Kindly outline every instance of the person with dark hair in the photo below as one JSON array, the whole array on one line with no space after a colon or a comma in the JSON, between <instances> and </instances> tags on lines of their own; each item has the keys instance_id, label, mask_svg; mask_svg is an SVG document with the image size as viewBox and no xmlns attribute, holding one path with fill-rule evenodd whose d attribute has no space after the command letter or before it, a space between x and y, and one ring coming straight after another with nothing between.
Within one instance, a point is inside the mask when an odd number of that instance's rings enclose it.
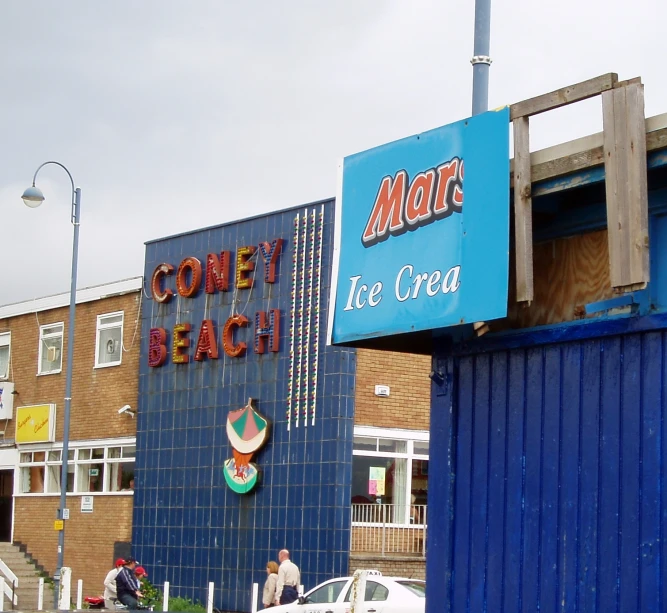
<instances>
[{"instance_id":1,"label":"person with dark hair","mask_svg":"<svg viewBox=\"0 0 667 613\"><path fill-rule=\"evenodd\" d=\"M116 583L118 600L125 605L131 610L136 610L138 606L138 600L144 596L140 590L140 582L135 575L135 570L138 564L135 558L128 558L116 577Z\"/></svg>"},{"instance_id":2,"label":"person with dark hair","mask_svg":"<svg viewBox=\"0 0 667 613\"><path fill-rule=\"evenodd\" d=\"M264 605L264 609L275 606L275 594L278 577L278 573L279 569L278 564L274 561L269 561L266 566L267 578L263 590L263 594L262 601Z\"/></svg>"},{"instance_id":3,"label":"person with dark hair","mask_svg":"<svg viewBox=\"0 0 667 613\"><path fill-rule=\"evenodd\" d=\"M279 552L279 559L280 563L275 598L275 604L289 604L297 600L298 596L298 589L300 581L300 572L298 566L290 560L290 554L288 550L284 549Z\"/></svg>"}]
</instances>

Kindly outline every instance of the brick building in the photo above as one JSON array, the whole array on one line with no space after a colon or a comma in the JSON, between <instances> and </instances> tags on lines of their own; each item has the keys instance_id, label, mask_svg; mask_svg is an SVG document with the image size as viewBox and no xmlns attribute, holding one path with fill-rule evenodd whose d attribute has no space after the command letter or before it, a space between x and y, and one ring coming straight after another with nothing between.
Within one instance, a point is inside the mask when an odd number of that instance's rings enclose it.
<instances>
[{"instance_id":1,"label":"brick building","mask_svg":"<svg viewBox=\"0 0 667 613\"><path fill-rule=\"evenodd\" d=\"M118 414L121 407L128 405L136 410L140 335L138 319L141 302L141 277L79 290L77 296L68 476L68 500L69 518L65 523L65 565L71 567L73 581L83 579L86 594L101 594L103 581L114 555L114 549L131 540L136 421L129 412ZM0 506L0 540L14 542L51 576L56 569L58 532L53 528L59 503L65 386L69 293L0 307L0 387L3 391L4 419L0 436L0 480L2 499Z\"/></svg>"}]
</instances>

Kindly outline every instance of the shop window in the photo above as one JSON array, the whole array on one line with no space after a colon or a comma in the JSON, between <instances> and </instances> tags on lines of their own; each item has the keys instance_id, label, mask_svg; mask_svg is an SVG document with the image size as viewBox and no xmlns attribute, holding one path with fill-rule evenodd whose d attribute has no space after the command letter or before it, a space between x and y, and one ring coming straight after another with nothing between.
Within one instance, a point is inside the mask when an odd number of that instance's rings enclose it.
<instances>
[{"instance_id":1,"label":"shop window","mask_svg":"<svg viewBox=\"0 0 667 613\"><path fill-rule=\"evenodd\" d=\"M134 488L134 460L136 449L134 443L124 445L80 447L69 450L67 491L71 493L112 493L124 491L131 492ZM21 452L19 462L19 494L60 494L60 489L62 465L61 461L62 449L50 449L41 451Z\"/></svg>"},{"instance_id":2,"label":"shop window","mask_svg":"<svg viewBox=\"0 0 667 613\"><path fill-rule=\"evenodd\" d=\"M97 316L96 353L96 358L95 367L104 367L113 366L121 364L122 350L122 337L124 312L117 312Z\"/></svg>"},{"instance_id":3,"label":"shop window","mask_svg":"<svg viewBox=\"0 0 667 613\"><path fill-rule=\"evenodd\" d=\"M42 375L47 374L61 373L62 365L63 333L64 327L63 323L58 323L42 326L40 328L39 358L38 369L38 374Z\"/></svg>"},{"instance_id":4,"label":"shop window","mask_svg":"<svg viewBox=\"0 0 667 613\"><path fill-rule=\"evenodd\" d=\"M5 333L0 333L0 381L9 378L10 352L11 336L10 331Z\"/></svg>"},{"instance_id":5,"label":"shop window","mask_svg":"<svg viewBox=\"0 0 667 613\"><path fill-rule=\"evenodd\" d=\"M428 433L411 431L386 431L357 427L355 431L353 448L352 491L353 522L367 524L425 524L428 474Z\"/></svg>"}]
</instances>

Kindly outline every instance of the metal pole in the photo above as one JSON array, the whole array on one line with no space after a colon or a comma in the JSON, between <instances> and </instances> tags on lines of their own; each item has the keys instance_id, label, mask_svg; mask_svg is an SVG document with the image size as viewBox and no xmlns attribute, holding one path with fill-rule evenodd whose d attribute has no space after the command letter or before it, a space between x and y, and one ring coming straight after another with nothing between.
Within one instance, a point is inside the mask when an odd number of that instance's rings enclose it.
<instances>
[{"instance_id":1,"label":"metal pole","mask_svg":"<svg viewBox=\"0 0 667 613\"><path fill-rule=\"evenodd\" d=\"M81 188L77 188L73 191L72 214L71 219L74 227L73 238L72 264L68 331L67 340L68 345L67 358L66 385L64 414L61 483L60 501L58 519L63 519L66 506L66 500L67 486L70 418L74 343L76 292L80 214ZM61 570L64 564L64 548L65 530L63 525L63 529L59 531L57 568L55 578L54 605L57 610L61 578Z\"/></svg>"},{"instance_id":2,"label":"metal pole","mask_svg":"<svg viewBox=\"0 0 667 613\"><path fill-rule=\"evenodd\" d=\"M490 53L490 34L491 0L476 0L475 5L474 50L474 55L471 61L473 70L472 115L480 114L488 110L489 71L491 62Z\"/></svg>"}]
</instances>

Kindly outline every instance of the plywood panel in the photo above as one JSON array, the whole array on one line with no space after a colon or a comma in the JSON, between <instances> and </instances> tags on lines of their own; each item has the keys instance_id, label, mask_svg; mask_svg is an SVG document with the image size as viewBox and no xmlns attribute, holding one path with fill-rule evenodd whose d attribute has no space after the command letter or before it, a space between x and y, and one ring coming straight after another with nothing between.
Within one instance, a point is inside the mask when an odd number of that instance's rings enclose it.
<instances>
[{"instance_id":1,"label":"plywood panel","mask_svg":"<svg viewBox=\"0 0 667 613\"><path fill-rule=\"evenodd\" d=\"M491 331L509 328L519 328L559 323L584 318L583 307L587 304L611 298L614 294L610 282L608 252L607 231L604 230L570 237L534 244L534 299L529 307L521 307L510 295L508 318L502 322L491 322Z\"/></svg>"}]
</instances>

